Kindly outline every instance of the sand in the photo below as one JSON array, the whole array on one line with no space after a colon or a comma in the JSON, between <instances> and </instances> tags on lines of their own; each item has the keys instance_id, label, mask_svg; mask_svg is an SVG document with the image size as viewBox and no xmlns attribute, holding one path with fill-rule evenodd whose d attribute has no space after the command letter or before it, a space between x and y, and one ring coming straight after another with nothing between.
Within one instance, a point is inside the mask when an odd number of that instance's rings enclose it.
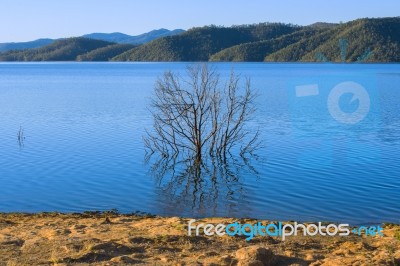
<instances>
[{"instance_id":1,"label":"sand","mask_svg":"<svg viewBox=\"0 0 400 266\"><path fill-rule=\"evenodd\" d=\"M124 215L112 212L100 213L65 214L55 213L22 214L18 213L0 214L0 265L128 265L132 264L145 265L315 265L400 265L400 225L384 224L384 236L367 237L358 235L326 237L316 236L312 237L296 236L283 241L278 237L256 237L248 242L241 236L234 237L224 236L188 236L187 229L189 219L176 217L159 217L147 215ZM238 221L231 218L207 218L198 221L215 224ZM256 221L241 218L240 223Z\"/></svg>"}]
</instances>

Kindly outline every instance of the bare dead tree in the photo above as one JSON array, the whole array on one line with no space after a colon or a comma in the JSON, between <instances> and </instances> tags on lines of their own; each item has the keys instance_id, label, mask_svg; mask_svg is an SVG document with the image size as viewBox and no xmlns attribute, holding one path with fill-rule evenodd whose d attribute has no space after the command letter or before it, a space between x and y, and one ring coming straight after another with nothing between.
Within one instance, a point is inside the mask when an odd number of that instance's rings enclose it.
<instances>
[{"instance_id":1,"label":"bare dead tree","mask_svg":"<svg viewBox=\"0 0 400 266\"><path fill-rule=\"evenodd\" d=\"M240 77L231 71L229 80L222 84L219 76L215 69L205 65L188 66L186 79L169 71L165 72L163 77L159 78L155 86L155 90L151 105L151 110L153 118L153 128L144 138L146 150L148 159L152 154L157 153L166 158L176 158L181 154L197 163L202 163L204 155L224 159L234 151L243 156L254 151L258 146L258 131L254 132L254 127L250 131L246 126L255 110L255 99L256 95L251 88L251 84L249 78L242 83Z\"/></svg>"}]
</instances>

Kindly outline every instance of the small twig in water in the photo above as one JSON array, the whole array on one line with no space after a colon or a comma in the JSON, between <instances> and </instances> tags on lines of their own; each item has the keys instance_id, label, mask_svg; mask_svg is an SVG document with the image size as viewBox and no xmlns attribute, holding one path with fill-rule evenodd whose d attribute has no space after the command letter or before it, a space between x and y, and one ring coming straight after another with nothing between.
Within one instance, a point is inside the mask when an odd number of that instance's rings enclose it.
<instances>
[{"instance_id":1,"label":"small twig in water","mask_svg":"<svg viewBox=\"0 0 400 266\"><path fill-rule=\"evenodd\" d=\"M20 127L17 137L19 145L19 146L23 146L25 138L24 131L22 127Z\"/></svg>"}]
</instances>

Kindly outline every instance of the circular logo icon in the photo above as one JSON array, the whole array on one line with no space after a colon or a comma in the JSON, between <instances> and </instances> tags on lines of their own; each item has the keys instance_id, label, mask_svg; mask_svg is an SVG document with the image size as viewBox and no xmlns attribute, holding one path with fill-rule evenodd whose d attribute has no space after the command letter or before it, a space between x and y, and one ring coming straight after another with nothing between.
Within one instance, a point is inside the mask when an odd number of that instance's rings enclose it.
<instances>
[{"instance_id":1,"label":"circular logo icon","mask_svg":"<svg viewBox=\"0 0 400 266\"><path fill-rule=\"evenodd\" d=\"M363 86L355 82L347 81L349 82L343 82L335 86L331 91L328 97L328 108L329 112L334 119L341 123L348 124L355 124L363 120L369 112L370 108L370 99L369 95ZM340 98L345 94L352 94L353 96L350 102L351 103L357 100L359 102L357 110L351 113L345 112L340 108L339 103Z\"/></svg>"}]
</instances>

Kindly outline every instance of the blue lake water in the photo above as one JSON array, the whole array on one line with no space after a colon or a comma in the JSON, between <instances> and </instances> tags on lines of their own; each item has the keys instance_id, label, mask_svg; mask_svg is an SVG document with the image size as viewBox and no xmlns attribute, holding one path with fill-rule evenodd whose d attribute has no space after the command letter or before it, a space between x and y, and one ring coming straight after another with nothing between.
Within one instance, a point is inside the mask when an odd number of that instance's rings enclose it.
<instances>
[{"instance_id":1,"label":"blue lake water","mask_svg":"<svg viewBox=\"0 0 400 266\"><path fill-rule=\"evenodd\" d=\"M253 217L261 219L315 221L336 221L352 223L400 222L400 65L384 64L308 64L218 63L214 64L224 80L233 68L244 77L248 76L259 95L257 99L258 108L250 126L260 130L263 146L258 152L258 160L252 160L252 167L259 173L240 171L235 179L223 178L214 181L204 180L197 186L187 180L168 180L168 175L161 179L154 176L144 158L145 153L142 137L152 124L148 106L156 79L168 69L184 74L186 63L1 63L0 68L0 212L22 212L55 211L70 212L117 209L122 212L142 211L162 215L176 215L192 217L217 216ZM18 133L21 128L25 138L18 142Z\"/></svg>"}]
</instances>

